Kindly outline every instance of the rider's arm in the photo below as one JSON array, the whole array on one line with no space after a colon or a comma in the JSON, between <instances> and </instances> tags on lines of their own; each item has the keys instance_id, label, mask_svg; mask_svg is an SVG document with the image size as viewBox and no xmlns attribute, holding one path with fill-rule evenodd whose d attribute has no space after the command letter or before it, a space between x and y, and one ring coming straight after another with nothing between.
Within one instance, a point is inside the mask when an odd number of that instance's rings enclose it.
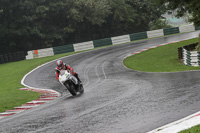
<instances>
[{"instance_id":1,"label":"rider's arm","mask_svg":"<svg viewBox=\"0 0 200 133\"><path fill-rule=\"evenodd\" d=\"M71 72L69 73L73 73L73 68L68 65L65 67Z\"/></svg>"},{"instance_id":2,"label":"rider's arm","mask_svg":"<svg viewBox=\"0 0 200 133\"><path fill-rule=\"evenodd\" d=\"M59 73L56 69L55 74L56 72L56 79L59 80Z\"/></svg>"}]
</instances>

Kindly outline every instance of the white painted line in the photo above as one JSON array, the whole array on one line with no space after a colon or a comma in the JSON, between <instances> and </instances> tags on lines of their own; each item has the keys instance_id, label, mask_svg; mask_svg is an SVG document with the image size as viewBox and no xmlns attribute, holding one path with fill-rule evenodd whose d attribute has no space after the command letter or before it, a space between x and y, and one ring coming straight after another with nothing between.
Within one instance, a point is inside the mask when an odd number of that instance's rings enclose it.
<instances>
[{"instance_id":1,"label":"white painted line","mask_svg":"<svg viewBox=\"0 0 200 133\"><path fill-rule=\"evenodd\" d=\"M143 49L140 51L145 51L149 49Z\"/></svg>"},{"instance_id":2,"label":"white painted line","mask_svg":"<svg viewBox=\"0 0 200 133\"><path fill-rule=\"evenodd\" d=\"M43 96L38 99L45 99L43 100L48 99L53 99L53 100L59 97L54 96L56 97L53 96L51 97L45 97Z\"/></svg>"},{"instance_id":3,"label":"white painted line","mask_svg":"<svg viewBox=\"0 0 200 133\"><path fill-rule=\"evenodd\" d=\"M0 115L3 115L12 114L14 113L8 112L2 112L4 113L0 113Z\"/></svg>"},{"instance_id":4,"label":"white painted line","mask_svg":"<svg viewBox=\"0 0 200 133\"><path fill-rule=\"evenodd\" d=\"M26 109L36 107L34 106L18 106L20 107L15 107L15 109Z\"/></svg>"},{"instance_id":5,"label":"white painted line","mask_svg":"<svg viewBox=\"0 0 200 133\"><path fill-rule=\"evenodd\" d=\"M20 113L26 110L22 110L12 111L7 110L9 111L5 111L11 113L17 113L15 114Z\"/></svg>"},{"instance_id":6,"label":"white painted line","mask_svg":"<svg viewBox=\"0 0 200 133\"><path fill-rule=\"evenodd\" d=\"M27 102L27 104L35 104L46 103L48 101L30 101L32 102Z\"/></svg>"},{"instance_id":7,"label":"white painted line","mask_svg":"<svg viewBox=\"0 0 200 133\"><path fill-rule=\"evenodd\" d=\"M196 116L199 115L200 115L200 112L198 112L182 119L166 125L161 127L147 133L176 133L181 131L192 127L200 124L200 116Z\"/></svg>"},{"instance_id":8,"label":"white painted line","mask_svg":"<svg viewBox=\"0 0 200 133\"><path fill-rule=\"evenodd\" d=\"M156 48L158 46L151 46L153 47L148 47L151 48Z\"/></svg>"}]
</instances>

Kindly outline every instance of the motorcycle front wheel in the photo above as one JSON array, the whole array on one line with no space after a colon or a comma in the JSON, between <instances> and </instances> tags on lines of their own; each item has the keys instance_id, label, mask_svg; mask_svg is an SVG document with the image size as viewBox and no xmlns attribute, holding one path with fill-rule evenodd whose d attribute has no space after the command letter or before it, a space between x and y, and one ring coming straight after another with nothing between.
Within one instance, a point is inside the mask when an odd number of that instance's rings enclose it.
<instances>
[{"instance_id":1,"label":"motorcycle front wheel","mask_svg":"<svg viewBox=\"0 0 200 133\"><path fill-rule=\"evenodd\" d=\"M84 89L82 84L80 87L80 94L84 93Z\"/></svg>"},{"instance_id":2,"label":"motorcycle front wheel","mask_svg":"<svg viewBox=\"0 0 200 133\"><path fill-rule=\"evenodd\" d=\"M70 93L74 96L78 95L77 94L77 91L76 93L74 85L70 84L72 85L66 84L65 85L66 87Z\"/></svg>"}]
</instances>

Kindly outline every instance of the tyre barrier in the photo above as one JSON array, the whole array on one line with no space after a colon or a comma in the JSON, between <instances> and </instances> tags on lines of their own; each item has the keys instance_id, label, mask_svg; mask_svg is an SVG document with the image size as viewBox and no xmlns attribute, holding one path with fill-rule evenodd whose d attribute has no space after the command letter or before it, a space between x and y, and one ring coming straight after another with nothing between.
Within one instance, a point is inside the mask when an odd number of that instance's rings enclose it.
<instances>
[{"instance_id":1,"label":"tyre barrier","mask_svg":"<svg viewBox=\"0 0 200 133\"><path fill-rule=\"evenodd\" d=\"M178 48L178 53L179 61L185 65L189 66L193 66L195 67L200 66L200 52L198 51L192 51L190 50L194 50L198 43L194 43L196 44L192 44L182 47Z\"/></svg>"},{"instance_id":2,"label":"tyre barrier","mask_svg":"<svg viewBox=\"0 0 200 133\"><path fill-rule=\"evenodd\" d=\"M27 59L26 58L25 52L16 52L14 53L10 53L2 55L0 55L0 64L4 64L5 63L18 61L23 60Z\"/></svg>"}]
</instances>

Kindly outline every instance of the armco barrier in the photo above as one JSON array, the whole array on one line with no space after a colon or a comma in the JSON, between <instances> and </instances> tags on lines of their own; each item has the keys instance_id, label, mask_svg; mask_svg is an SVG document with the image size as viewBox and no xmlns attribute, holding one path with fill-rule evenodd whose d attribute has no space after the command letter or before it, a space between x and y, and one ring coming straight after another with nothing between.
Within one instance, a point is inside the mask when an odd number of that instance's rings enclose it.
<instances>
[{"instance_id":1,"label":"armco barrier","mask_svg":"<svg viewBox=\"0 0 200 133\"><path fill-rule=\"evenodd\" d=\"M94 48L93 41L89 41L87 42L80 43L74 44L73 44L75 52L86 50L93 49Z\"/></svg>"},{"instance_id":2,"label":"armco barrier","mask_svg":"<svg viewBox=\"0 0 200 133\"><path fill-rule=\"evenodd\" d=\"M104 38L106 39L95 40L93 41L94 45L94 49L95 48L103 46L112 45L112 41L111 38Z\"/></svg>"},{"instance_id":3,"label":"armco barrier","mask_svg":"<svg viewBox=\"0 0 200 133\"><path fill-rule=\"evenodd\" d=\"M148 38L152 38L157 37L164 36L163 29L158 29L160 30L147 31L147 34Z\"/></svg>"},{"instance_id":4,"label":"armco barrier","mask_svg":"<svg viewBox=\"0 0 200 133\"><path fill-rule=\"evenodd\" d=\"M53 47L53 51L55 55L58 54L72 52L74 52L74 49L73 44L69 44L69 45L60 46L56 47Z\"/></svg>"},{"instance_id":5,"label":"armco barrier","mask_svg":"<svg viewBox=\"0 0 200 133\"><path fill-rule=\"evenodd\" d=\"M26 56L26 60L31 59L33 59L33 52L32 51L28 51L27 54L29 55Z\"/></svg>"},{"instance_id":6,"label":"armco barrier","mask_svg":"<svg viewBox=\"0 0 200 133\"><path fill-rule=\"evenodd\" d=\"M167 28L163 29L164 35L169 35L179 33L179 27L174 27L172 28Z\"/></svg>"},{"instance_id":7,"label":"armco barrier","mask_svg":"<svg viewBox=\"0 0 200 133\"><path fill-rule=\"evenodd\" d=\"M130 42L130 36L128 35L124 35L120 36L114 37L111 38L113 46L114 45L123 43Z\"/></svg>"},{"instance_id":8,"label":"armco barrier","mask_svg":"<svg viewBox=\"0 0 200 133\"><path fill-rule=\"evenodd\" d=\"M187 25L181 26L179 27L180 33L189 32L195 31L195 28L193 24L189 24L191 25Z\"/></svg>"},{"instance_id":9,"label":"armco barrier","mask_svg":"<svg viewBox=\"0 0 200 133\"><path fill-rule=\"evenodd\" d=\"M28 51L28 56L27 54L26 59L30 59L48 56L51 55L59 54L63 53L74 52L92 49L98 47L110 45L114 45L124 43L142 39L158 37L173 34L186 32L190 32L196 30L200 30L200 27L194 27L191 23L190 25L186 25L178 27L168 28L150 31L148 31L136 33L109 38L105 38L103 39L85 42L73 44L65 45L63 46L53 47L53 50L47 50L46 54L45 52L40 50ZM1 56L0 59L1 61Z\"/></svg>"},{"instance_id":10,"label":"armco barrier","mask_svg":"<svg viewBox=\"0 0 200 133\"><path fill-rule=\"evenodd\" d=\"M54 55L53 48L45 48L47 49L42 49L38 50L38 58L49 56L50 56Z\"/></svg>"},{"instance_id":11,"label":"armco barrier","mask_svg":"<svg viewBox=\"0 0 200 133\"><path fill-rule=\"evenodd\" d=\"M200 25L199 27L195 27L195 30L200 30Z\"/></svg>"},{"instance_id":12,"label":"armco barrier","mask_svg":"<svg viewBox=\"0 0 200 133\"><path fill-rule=\"evenodd\" d=\"M137 40L146 39L147 37L147 32L138 32L140 33L135 33L128 35L130 36L130 40L133 41Z\"/></svg>"}]
</instances>

